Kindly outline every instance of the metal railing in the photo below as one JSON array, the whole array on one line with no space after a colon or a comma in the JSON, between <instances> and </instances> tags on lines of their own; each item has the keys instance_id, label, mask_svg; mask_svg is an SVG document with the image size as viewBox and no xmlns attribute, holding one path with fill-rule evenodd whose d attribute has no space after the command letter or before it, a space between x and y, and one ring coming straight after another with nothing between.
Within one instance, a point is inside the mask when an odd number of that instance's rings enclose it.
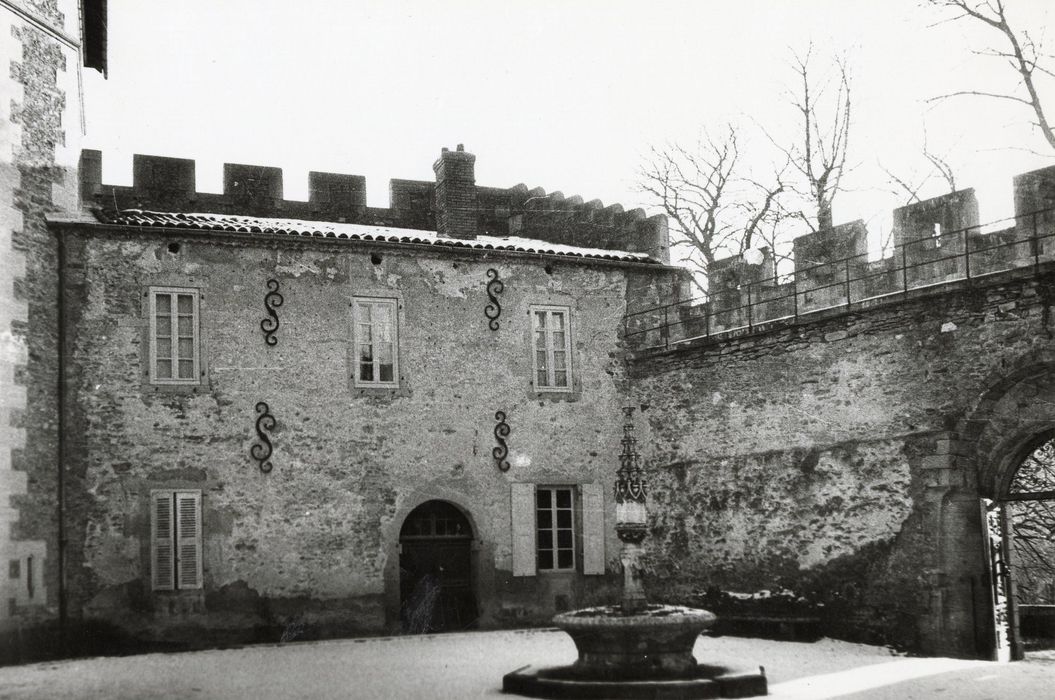
<instances>
[{"instance_id":1,"label":"metal railing","mask_svg":"<svg viewBox=\"0 0 1055 700\"><path fill-rule=\"evenodd\" d=\"M902 243L896 246L893 256L869 262L867 253L797 269L793 273L740 283L739 287L715 290L709 294L628 313L624 317L624 336L633 349L661 348L736 331L753 332L758 326L776 321L794 324L801 318L830 309L850 310L852 306L950 282L977 279L1008 270L1039 266L1043 262L1055 260L1055 207Z\"/></svg>"}]
</instances>

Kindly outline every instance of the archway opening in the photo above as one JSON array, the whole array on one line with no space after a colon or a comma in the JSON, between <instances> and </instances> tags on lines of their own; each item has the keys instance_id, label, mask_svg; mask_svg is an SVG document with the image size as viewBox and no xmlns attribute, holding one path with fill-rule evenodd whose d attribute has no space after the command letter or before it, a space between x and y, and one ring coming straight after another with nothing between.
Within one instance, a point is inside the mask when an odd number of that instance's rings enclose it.
<instances>
[{"instance_id":1,"label":"archway opening","mask_svg":"<svg viewBox=\"0 0 1055 700\"><path fill-rule=\"evenodd\" d=\"M1055 657L1055 434L1046 433L1031 441L1017 467L1008 476L1001 491L1000 527L1002 541L996 546L1001 550L994 564L994 580L1003 586L1007 602L1009 634L1013 658Z\"/></svg>"},{"instance_id":2,"label":"archway opening","mask_svg":"<svg viewBox=\"0 0 1055 700\"><path fill-rule=\"evenodd\" d=\"M400 532L400 618L403 632L411 634L461 630L474 627L478 616L472 571L472 527L467 517L454 505L446 501L434 500L421 504L407 515Z\"/></svg>"}]
</instances>

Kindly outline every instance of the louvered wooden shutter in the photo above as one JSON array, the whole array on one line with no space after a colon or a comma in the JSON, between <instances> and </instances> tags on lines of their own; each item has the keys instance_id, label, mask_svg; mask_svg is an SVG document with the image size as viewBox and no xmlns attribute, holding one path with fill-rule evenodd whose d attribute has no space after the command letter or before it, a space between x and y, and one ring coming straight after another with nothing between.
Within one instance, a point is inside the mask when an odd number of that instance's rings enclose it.
<instances>
[{"instance_id":1,"label":"louvered wooden shutter","mask_svg":"<svg viewBox=\"0 0 1055 700\"><path fill-rule=\"evenodd\" d=\"M599 575L605 573L605 555L604 542L605 538L604 519L604 490L602 484L583 484L582 489L582 504L583 552L583 573L587 575Z\"/></svg>"},{"instance_id":2,"label":"louvered wooden shutter","mask_svg":"<svg viewBox=\"0 0 1055 700\"><path fill-rule=\"evenodd\" d=\"M511 487L511 515L513 572L513 576L533 576L536 572L535 495L535 485L530 483L513 483Z\"/></svg>"},{"instance_id":3,"label":"louvered wooden shutter","mask_svg":"<svg viewBox=\"0 0 1055 700\"><path fill-rule=\"evenodd\" d=\"M174 537L173 497L171 492L152 493L151 514L151 558L153 590L173 590L175 586L174 567L175 560Z\"/></svg>"},{"instance_id":4,"label":"louvered wooden shutter","mask_svg":"<svg viewBox=\"0 0 1055 700\"><path fill-rule=\"evenodd\" d=\"M178 549L177 564L177 581L180 589L200 588L202 584L201 526L200 519L200 492L176 492L177 515L177 545Z\"/></svg>"}]
</instances>

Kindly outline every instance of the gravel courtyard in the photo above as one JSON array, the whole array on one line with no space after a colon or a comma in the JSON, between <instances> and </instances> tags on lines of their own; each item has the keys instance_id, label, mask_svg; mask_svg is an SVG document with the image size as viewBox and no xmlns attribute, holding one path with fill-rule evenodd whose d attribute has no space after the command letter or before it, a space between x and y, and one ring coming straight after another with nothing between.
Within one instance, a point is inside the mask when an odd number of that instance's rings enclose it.
<instances>
[{"instance_id":1,"label":"gravel courtyard","mask_svg":"<svg viewBox=\"0 0 1055 700\"><path fill-rule=\"evenodd\" d=\"M87 659L0 668L0 698L95 698L111 700L139 700L145 698L210 698L260 700L275 698L451 698L506 697L500 691L503 674L524 665L561 665L575 660L575 647L565 634L551 629L361 639L247 647L238 649ZM812 644L729 637L700 637L695 648L696 659L764 667L770 683L770 697L791 699L856 698L948 698L957 700L1049 697L1055 680L1055 658L1007 664L963 660L911 658L895 655L886 649L824 639Z\"/></svg>"}]
</instances>

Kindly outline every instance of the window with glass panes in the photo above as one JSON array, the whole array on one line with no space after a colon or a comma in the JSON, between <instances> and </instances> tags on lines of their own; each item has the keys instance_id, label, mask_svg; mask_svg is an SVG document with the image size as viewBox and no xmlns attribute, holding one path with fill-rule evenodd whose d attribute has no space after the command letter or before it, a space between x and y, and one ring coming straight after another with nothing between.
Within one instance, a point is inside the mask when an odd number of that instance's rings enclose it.
<instances>
[{"instance_id":1,"label":"window with glass panes","mask_svg":"<svg viewBox=\"0 0 1055 700\"><path fill-rule=\"evenodd\" d=\"M536 492L536 524L537 570L570 570L575 568L574 503L574 487L537 487Z\"/></svg>"},{"instance_id":2,"label":"window with glass panes","mask_svg":"<svg viewBox=\"0 0 1055 700\"><path fill-rule=\"evenodd\" d=\"M532 307L534 382L536 389L550 391L571 391L571 343L569 323L570 312L566 307Z\"/></svg>"},{"instance_id":3,"label":"window with glass panes","mask_svg":"<svg viewBox=\"0 0 1055 700\"><path fill-rule=\"evenodd\" d=\"M355 358L355 384L359 386L394 386L398 384L396 300L356 298L353 302Z\"/></svg>"},{"instance_id":4,"label":"window with glass panes","mask_svg":"<svg viewBox=\"0 0 1055 700\"><path fill-rule=\"evenodd\" d=\"M177 288L151 288L149 292L150 306L150 382L158 384L200 384L199 299L198 290Z\"/></svg>"}]
</instances>

